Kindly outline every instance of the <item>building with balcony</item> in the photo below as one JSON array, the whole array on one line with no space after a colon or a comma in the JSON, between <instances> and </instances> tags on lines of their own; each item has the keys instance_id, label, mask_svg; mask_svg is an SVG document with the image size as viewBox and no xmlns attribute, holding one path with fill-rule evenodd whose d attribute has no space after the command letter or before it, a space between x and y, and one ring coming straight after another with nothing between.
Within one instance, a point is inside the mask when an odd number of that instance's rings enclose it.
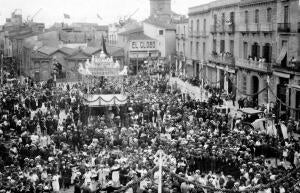
<instances>
[{"instance_id":1,"label":"building with balcony","mask_svg":"<svg viewBox=\"0 0 300 193\"><path fill-rule=\"evenodd\" d=\"M236 89L236 99L243 97L247 94L254 94L267 87L267 80L270 80L270 87L269 92L264 91L252 98L260 105L281 100L285 105L281 105L280 110L289 116L300 119L300 112L292 109L300 107L300 80L299 76L300 46L300 15L299 2L295 0L288 1L284 0L277 1L271 0L219 0L206 4L189 8L189 34L187 56L195 66L193 76L198 75L198 69L204 68L204 73L200 74L207 82L218 83L214 85L223 88L229 92L234 91L229 84L232 79ZM201 36L201 22L205 19L208 30L207 36ZM233 78L228 80L226 74ZM202 47L202 43L206 43L206 47ZM199 61L200 67L196 68ZM285 108L287 104L291 108Z\"/></svg>"},{"instance_id":2,"label":"building with balcony","mask_svg":"<svg viewBox=\"0 0 300 193\"><path fill-rule=\"evenodd\" d=\"M186 57L188 41L187 42L188 36L188 19L183 19L183 20L177 23L176 26L176 56L175 69L175 73L177 76L181 75L185 76L186 75L188 76L193 74L193 69L189 66L186 65Z\"/></svg>"},{"instance_id":3,"label":"building with balcony","mask_svg":"<svg viewBox=\"0 0 300 193\"><path fill-rule=\"evenodd\" d=\"M216 1L206 4L189 8L189 32L195 34L200 34L200 36L193 36L189 38L189 57L192 60L194 68L194 76L201 76L210 86L219 87L233 92L231 80L226 78L226 73L234 78L235 70L235 61L234 56L238 55L238 43L239 35L235 31L235 27L238 20L236 16L239 12L239 0L219 0L221 1Z\"/></svg>"}]
</instances>

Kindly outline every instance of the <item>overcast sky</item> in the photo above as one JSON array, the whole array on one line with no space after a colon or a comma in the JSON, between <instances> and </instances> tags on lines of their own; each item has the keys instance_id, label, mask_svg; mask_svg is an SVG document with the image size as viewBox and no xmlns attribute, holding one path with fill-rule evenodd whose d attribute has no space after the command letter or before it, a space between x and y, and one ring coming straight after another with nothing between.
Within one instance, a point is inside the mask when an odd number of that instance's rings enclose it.
<instances>
[{"instance_id":1,"label":"overcast sky","mask_svg":"<svg viewBox=\"0 0 300 193\"><path fill-rule=\"evenodd\" d=\"M5 22L5 18L10 17L11 12L20 8L24 19L31 17L41 8L42 10L34 17L34 21L39 22L45 22L47 27L55 22L65 22L69 23L76 22L94 22L100 24L107 24L115 22L122 16L133 14L138 9L136 13L133 17L134 19L141 20L149 16L150 9L149 0L0 0L0 22L1 26ZM206 3L213 0L172 0L172 10L180 14L186 14L189 7ZM71 20L65 20L63 16L64 13L71 15ZM98 13L103 19L102 21L97 18Z\"/></svg>"}]
</instances>

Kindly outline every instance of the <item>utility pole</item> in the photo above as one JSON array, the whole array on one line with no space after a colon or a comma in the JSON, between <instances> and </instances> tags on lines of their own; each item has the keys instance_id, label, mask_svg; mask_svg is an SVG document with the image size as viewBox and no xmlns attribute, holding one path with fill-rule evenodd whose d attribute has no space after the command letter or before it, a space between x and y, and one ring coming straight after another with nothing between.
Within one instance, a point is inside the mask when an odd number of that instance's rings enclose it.
<instances>
[{"instance_id":1,"label":"utility pole","mask_svg":"<svg viewBox=\"0 0 300 193\"><path fill-rule=\"evenodd\" d=\"M270 110L269 96L269 89L270 81L270 77L271 76L267 75L267 111L269 114Z\"/></svg>"},{"instance_id":2,"label":"utility pole","mask_svg":"<svg viewBox=\"0 0 300 193\"><path fill-rule=\"evenodd\" d=\"M0 68L1 72L0 71L1 74L1 85L3 85L3 54L1 54L1 70Z\"/></svg>"}]
</instances>

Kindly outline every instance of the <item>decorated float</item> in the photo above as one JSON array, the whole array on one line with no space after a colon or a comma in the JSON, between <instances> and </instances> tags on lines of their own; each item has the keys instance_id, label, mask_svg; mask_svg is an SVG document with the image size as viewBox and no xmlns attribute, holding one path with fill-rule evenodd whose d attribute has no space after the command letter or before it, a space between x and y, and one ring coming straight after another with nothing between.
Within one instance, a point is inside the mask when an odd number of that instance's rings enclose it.
<instances>
[{"instance_id":1,"label":"decorated float","mask_svg":"<svg viewBox=\"0 0 300 193\"><path fill-rule=\"evenodd\" d=\"M124 66L122 69L118 61L114 61L113 58L108 56L102 51L99 56L93 56L89 61L89 59L84 63L80 63L78 71L83 77L82 82L88 85L88 89L87 94L84 95L84 102L90 107L96 107L111 106L122 105L126 104L127 100L127 96L122 93L117 94L91 94L90 89L92 87L99 81L105 77L111 85L115 85L117 87L122 87L123 81L124 76L127 76L127 66Z\"/></svg>"}]
</instances>

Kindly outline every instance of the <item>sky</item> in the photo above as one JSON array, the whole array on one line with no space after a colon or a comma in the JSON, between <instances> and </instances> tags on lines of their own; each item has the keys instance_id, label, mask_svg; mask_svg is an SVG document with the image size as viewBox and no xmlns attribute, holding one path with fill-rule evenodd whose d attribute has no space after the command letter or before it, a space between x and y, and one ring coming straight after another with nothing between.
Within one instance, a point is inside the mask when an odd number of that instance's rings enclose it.
<instances>
[{"instance_id":1,"label":"sky","mask_svg":"<svg viewBox=\"0 0 300 193\"><path fill-rule=\"evenodd\" d=\"M106 25L118 21L120 17L133 14L137 9L137 11L132 17L133 19L142 20L148 17L150 12L150 5L149 0L0 0L0 25L4 24L6 18L10 17L10 14L16 9L20 9L17 11L22 13L23 19L30 18L41 9L39 13L32 19L36 22L41 22L45 23L47 28L56 22L63 22L67 23L78 22L88 22L97 23L100 25ZM213 0L172 0L172 10L177 13L187 15L189 7L196 6L210 2ZM71 19L64 19L63 15L64 13L70 15ZM98 13L102 18L102 20L96 17Z\"/></svg>"}]
</instances>

